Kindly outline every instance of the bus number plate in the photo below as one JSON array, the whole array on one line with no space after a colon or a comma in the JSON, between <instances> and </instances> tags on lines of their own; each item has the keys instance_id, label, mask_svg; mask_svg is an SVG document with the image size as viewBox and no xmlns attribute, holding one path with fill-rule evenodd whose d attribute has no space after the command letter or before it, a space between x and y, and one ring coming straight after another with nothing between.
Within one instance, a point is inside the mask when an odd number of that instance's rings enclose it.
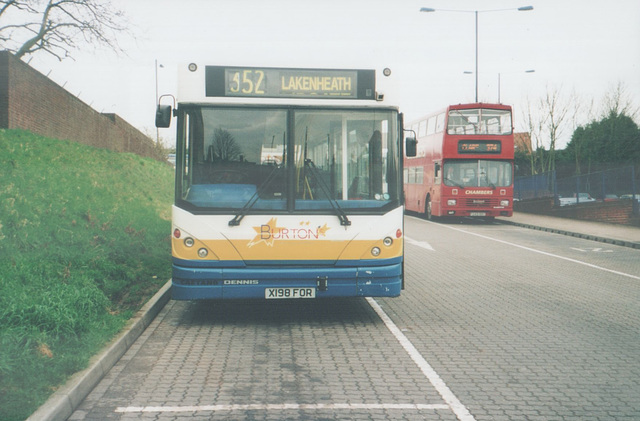
<instances>
[{"instance_id":1,"label":"bus number plate","mask_svg":"<svg viewBox=\"0 0 640 421\"><path fill-rule=\"evenodd\" d=\"M315 288L265 288L265 299L287 299L310 298L315 298L316 294Z\"/></svg>"},{"instance_id":2,"label":"bus number plate","mask_svg":"<svg viewBox=\"0 0 640 421\"><path fill-rule=\"evenodd\" d=\"M486 212L470 212L470 216L486 216Z\"/></svg>"}]
</instances>

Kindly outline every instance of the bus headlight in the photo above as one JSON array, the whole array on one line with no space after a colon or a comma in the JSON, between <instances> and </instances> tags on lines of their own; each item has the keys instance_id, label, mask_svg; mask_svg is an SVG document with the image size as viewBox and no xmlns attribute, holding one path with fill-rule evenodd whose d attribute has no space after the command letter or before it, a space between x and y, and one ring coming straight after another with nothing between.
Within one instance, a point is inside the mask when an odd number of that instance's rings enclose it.
<instances>
[{"instance_id":1,"label":"bus headlight","mask_svg":"<svg viewBox=\"0 0 640 421\"><path fill-rule=\"evenodd\" d=\"M204 258L207 257L208 253L207 249L205 248L200 248L198 251L198 255L200 258Z\"/></svg>"},{"instance_id":2,"label":"bus headlight","mask_svg":"<svg viewBox=\"0 0 640 421\"><path fill-rule=\"evenodd\" d=\"M385 237L383 241L383 244L388 247L392 245L393 243L393 239L390 237Z\"/></svg>"},{"instance_id":3,"label":"bus headlight","mask_svg":"<svg viewBox=\"0 0 640 421\"><path fill-rule=\"evenodd\" d=\"M500 206L509 206L509 201L507 200L501 200L500 202Z\"/></svg>"},{"instance_id":4,"label":"bus headlight","mask_svg":"<svg viewBox=\"0 0 640 421\"><path fill-rule=\"evenodd\" d=\"M373 247L371 250L371 254L375 257L379 256L381 251L380 248L376 247Z\"/></svg>"},{"instance_id":5,"label":"bus headlight","mask_svg":"<svg viewBox=\"0 0 640 421\"><path fill-rule=\"evenodd\" d=\"M194 240L195 239L188 237L184 239L184 245L187 247L192 247L194 244Z\"/></svg>"},{"instance_id":6,"label":"bus headlight","mask_svg":"<svg viewBox=\"0 0 640 421\"><path fill-rule=\"evenodd\" d=\"M456 206L457 204L457 200L455 199L448 199L447 201L447 205L450 206Z\"/></svg>"}]
</instances>

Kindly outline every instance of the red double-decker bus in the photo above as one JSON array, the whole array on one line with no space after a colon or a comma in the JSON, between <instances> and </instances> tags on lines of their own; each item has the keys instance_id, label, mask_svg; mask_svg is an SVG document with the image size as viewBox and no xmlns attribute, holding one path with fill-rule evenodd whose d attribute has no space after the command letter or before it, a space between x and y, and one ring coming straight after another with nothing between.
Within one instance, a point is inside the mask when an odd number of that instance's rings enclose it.
<instances>
[{"instance_id":1,"label":"red double-decker bus","mask_svg":"<svg viewBox=\"0 0 640 421\"><path fill-rule=\"evenodd\" d=\"M432 216L479 217L512 216L513 209L514 139L511 106L500 104L473 103L452 105L441 111L422 117L410 125L418 140L416 157L404 157L404 185L406 210L424 215L429 220Z\"/></svg>"}]
</instances>

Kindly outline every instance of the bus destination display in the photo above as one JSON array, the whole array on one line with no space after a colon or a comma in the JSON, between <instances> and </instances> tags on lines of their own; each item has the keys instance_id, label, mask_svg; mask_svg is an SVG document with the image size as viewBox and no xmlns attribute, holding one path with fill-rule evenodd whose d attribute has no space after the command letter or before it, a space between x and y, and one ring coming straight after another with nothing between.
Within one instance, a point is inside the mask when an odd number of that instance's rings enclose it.
<instances>
[{"instance_id":1,"label":"bus destination display","mask_svg":"<svg viewBox=\"0 0 640 421\"><path fill-rule=\"evenodd\" d=\"M497 154L501 153L501 141L472 141L462 140L458 142L458 153L479 154Z\"/></svg>"},{"instance_id":2,"label":"bus destination display","mask_svg":"<svg viewBox=\"0 0 640 421\"><path fill-rule=\"evenodd\" d=\"M205 73L205 88L207 97L243 97L337 99L375 99L375 70L300 69L206 66Z\"/></svg>"}]
</instances>

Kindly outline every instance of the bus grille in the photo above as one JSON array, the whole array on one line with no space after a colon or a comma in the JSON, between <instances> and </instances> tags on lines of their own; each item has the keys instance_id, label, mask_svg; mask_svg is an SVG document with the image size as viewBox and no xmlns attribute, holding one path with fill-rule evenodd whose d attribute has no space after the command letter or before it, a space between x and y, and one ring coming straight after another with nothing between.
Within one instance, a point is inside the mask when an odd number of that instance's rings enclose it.
<instances>
[{"instance_id":1,"label":"bus grille","mask_svg":"<svg viewBox=\"0 0 640 421\"><path fill-rule=\"evenodd\" d=\"M465 198L465 203L466 207L472 208L477 207L475 208L495 207L499 205L499 200L501 199L495 198L486 198Z\"/></svg>"}]
</instances>

